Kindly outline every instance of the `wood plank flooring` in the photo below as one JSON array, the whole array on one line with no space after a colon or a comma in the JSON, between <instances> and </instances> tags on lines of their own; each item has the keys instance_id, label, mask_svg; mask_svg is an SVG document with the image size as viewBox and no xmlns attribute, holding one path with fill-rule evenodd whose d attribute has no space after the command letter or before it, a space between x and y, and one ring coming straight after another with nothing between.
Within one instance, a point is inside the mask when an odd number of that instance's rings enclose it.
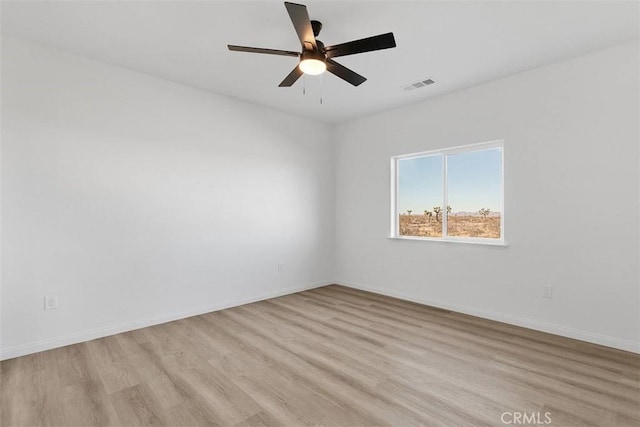
<instances>
[{"instance_id":1,"label":"wood plank flooring","mask_svg":"<svg viewBox=\"0 0 640 427\"><path fill-rule=\"evenodd\" d=\"M526 413L528 425L547 422L546 412L555 426L640 426L640 355L625 352L334 285L177 321L1 362L0 421L1 426L127 426L150 425L187 426L498 426Z\"/></svg>"}]
</instances>

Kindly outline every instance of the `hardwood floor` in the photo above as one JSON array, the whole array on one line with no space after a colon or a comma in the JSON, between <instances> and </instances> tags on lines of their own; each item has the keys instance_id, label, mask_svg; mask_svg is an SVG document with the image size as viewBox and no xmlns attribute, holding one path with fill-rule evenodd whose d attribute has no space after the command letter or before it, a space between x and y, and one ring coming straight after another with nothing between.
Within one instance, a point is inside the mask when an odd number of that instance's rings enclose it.
<instances>
[{"instance_id":1,"label":"hardwood floor","mask_svg":"<svg viewBox=\"0 0 640 427\"><path fill-rule=\"evenodd\" d=\"M552 425L640 426L640 356L638 355L338 286L320 288L1 362L0 422L2 426L113 426L160 425L183 426L292 426L315 425L340 426L452 426L513 425L525 415L529 425L550 420Z\"/></svg>"}]
</instances>

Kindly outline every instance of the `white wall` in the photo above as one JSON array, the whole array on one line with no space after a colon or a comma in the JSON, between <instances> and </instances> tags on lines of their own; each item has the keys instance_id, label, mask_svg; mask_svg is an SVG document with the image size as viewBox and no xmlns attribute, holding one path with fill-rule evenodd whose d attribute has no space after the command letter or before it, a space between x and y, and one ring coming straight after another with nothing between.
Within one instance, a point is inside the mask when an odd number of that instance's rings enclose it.
<instances>
[{"instance_id":1,"label":"white wall","mask_svg":"<svg viewBox=\"0 0 640 427\"><path fill-rule=\"evenodd\" d=\"M7 358L333 281L640 352L640 264L638 44L624 45L521 74L433 100L331 128L327 126L14 39L2 39L1 266L0 357ZM389 158L394 155L503 138L506 142L506 248L446 243L389 240ZM59 310L43 311L44 295L58 295ZM544 283L555 287L553 300L541 298ZM285 264L285 273L277 273L277 263Z\"/></svg>"},{"instance_id":2,"label":"white wall","mask_svg":"<svg viewBox=\"0 0 640 427\"><path fill-rule=\"evenodd\" d=\"M33 44L2 37L2 280L1 355L5 358L279 294L328 283L333 277L334 191L330 127ZM47 295L59 296L59 309L43 311L43 297ZM284 263L285 271L279 274L277 264Z\"/></svg>"},{"instance_id":3,"label":"white wall","mask_svg":"<svg viewBox=\"0 0 640 427\"><path fill-rule=\"evenodd\" d=\"M375 291L630 350L640 351L639 238L639 46L635 42L554 64L426 102L341 125L336 130L336 277L338 282ZM504 138L506 178L506 236L508 248L453 243L389 240L389 160L390 156ZM542 285L554 285L553 300L542 298Z\"/></svg>"}]
</instances>

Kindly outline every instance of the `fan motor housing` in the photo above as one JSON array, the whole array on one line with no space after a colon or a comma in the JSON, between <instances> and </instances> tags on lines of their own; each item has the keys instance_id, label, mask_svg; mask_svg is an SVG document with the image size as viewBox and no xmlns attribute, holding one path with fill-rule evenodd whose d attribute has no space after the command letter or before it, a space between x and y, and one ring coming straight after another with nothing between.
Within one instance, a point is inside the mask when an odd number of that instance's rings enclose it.
<instances>
[{"instance_id":1,"label":"fan motor housing","mask_svg":"<svg viewBox=\"0 0 640 427\"><path fill-rule=\"evenodd\" d=\"M323 52L316 50L305 50L301 53L300 58L301 62L305 60L312 60L310 59L318 60L324 62L326 62L326 56Z\"/></svg>"}]
</instances>

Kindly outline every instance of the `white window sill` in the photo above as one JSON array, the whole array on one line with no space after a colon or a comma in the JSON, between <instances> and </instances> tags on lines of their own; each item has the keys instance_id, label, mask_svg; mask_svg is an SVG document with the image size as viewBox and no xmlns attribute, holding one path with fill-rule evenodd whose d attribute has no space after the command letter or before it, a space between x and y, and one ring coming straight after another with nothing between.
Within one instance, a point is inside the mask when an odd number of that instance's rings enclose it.
<instances>
[{"instance_id":1,"label":"white window sill","mask_svg":"<svg viewBox=\"0 0 640 427\"><path fill-rule=\"evenodd\" d=\"M387 238L394 240L401 240L424 241L438 242L449 243L458 243L478 245L496 246L503 247L509 247L508 243L503 240L499 239L468 238L455 238L449 237L444 239L442 238L416 237L418 236L390 236Z\"/></svg>"}]
</instances>

